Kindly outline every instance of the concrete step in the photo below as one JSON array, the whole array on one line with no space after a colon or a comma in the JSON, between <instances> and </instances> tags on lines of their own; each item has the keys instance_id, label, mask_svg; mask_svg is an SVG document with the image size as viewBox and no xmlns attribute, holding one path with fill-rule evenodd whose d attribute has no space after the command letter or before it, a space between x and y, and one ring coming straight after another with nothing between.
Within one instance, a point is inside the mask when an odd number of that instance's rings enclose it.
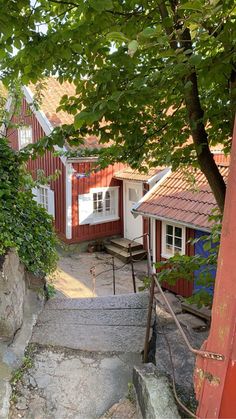
<instances>
[{"instance_id":1,"label":"concrete step","mask_svg":"<svg viewBox=\"0 0 236 419\"><path fill-rule=\"evenodd\" d=\"M131 247L132 252L138 250L143 250L143 245L135 241L132 241L125 238L116 238L110 240L110 244L118 247L125 251L129 252L129 244Z\"/></svg>"},{"instance_id":2,"label":"concrete step","mask_svg":"<svg viewBox=\"0 0 236 419\"><path fill-rule=\"evenodd\" d=\"M105 246L107 252L112 255L115 256L121 260L125 263L128 263L130 260L130 255L126 250L122 250L122 249L116 246L110 244ZM132 251L132 257L134 261L145 259L146 253L146 251L144 250L134 250L136 251Z\"/></svg>"}]
</instances>

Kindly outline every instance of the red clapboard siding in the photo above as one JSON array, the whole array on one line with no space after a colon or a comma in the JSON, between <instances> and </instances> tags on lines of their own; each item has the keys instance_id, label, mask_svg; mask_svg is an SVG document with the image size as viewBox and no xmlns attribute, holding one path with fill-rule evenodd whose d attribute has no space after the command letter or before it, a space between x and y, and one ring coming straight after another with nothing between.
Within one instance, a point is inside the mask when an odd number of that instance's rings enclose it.
<instances>
[{"instance_id":1,"label":"red clapboard siding","mask_svg":"<svg viewBox=\"0 0 236 419\"><path fill-rule=\"evenodd\" d=\"M184 279L179 279L174 286L172 286L165 282L162 283L162 287L171 291L184 297L189 297L192 295L193 291L193 281L188 281ZM162 222L158 220L156 220L156 255L157 261L162 261L167 260L161 257L161 251L162 229ZM194 238L194 230L189 228L186 228L186 255L193 256L194 254L194 246L190 245L188 242L190 238Z\"/></svg>"},{"instance_id":2,"label":"red clapboard siding","mask_svg":"<svg viewBox=\"0 0 236 419\"><path fill-rule=\"evenodd\" d=\"M51 152L47 152L43 156L38 158L34 160L29 161L28 167L34 177L35 177L38 169L44 170L46 176L49 176L55 173L56 170L59 170L61 174L59 176L55 181L50 182L50 188L54 191L55 205L55 228L56 230L62 238L65 238L66 226L66 191L65 182L66 184L65 175L65 167L61 161L59 157L54 157Z\"/></svg>"},{"instance_id":3,"label":"red clapboard siding","mask_svg":"<svg viewBox=\"0 0 236 419\"><path fill-rule=\"evenodd\" d=\"M89 177L87 177L78 179L73 175L72 188L72 242L84 241L97 239L114 235L123 235L123 201L122 197L123 195L122 186L123 182L113 178L114 173L122 169L122 164L115 164L95 173L96 172L92 172ZM120 219L116 221L108 222L95 225L78 225L78 195L89 193L90 188L102 187L106 187L108 186L119 186L119 215ZM77 163L73 165L73 169L79 173L85 173L92 169L91 163Z\"/></svg>"},{"instance_id":4,"label":"red clapboard siding","mask_svg":"<svg viewBox=\"0 0 236 419\"><path fill-rule=\"evenodd\" d=\"M66 211L65 204L66 206L65 189L65 167L59 157L54 157L51 152L46 151L44 155L34 160L30 160L27 166L35 179L38 169L44 170L46 176L54 174L56 169L60 171L61 173L56 181L50 183L50 188L54 190L55 204L55 227L57 231L63 238L65 237L66 223ZM32 126L33 142L36 142L45 135L45 133L35 116L31 111L25 99L23 99L21 109L18 115L14 115L12 119L12 123L22 123L26 125ZM18 142L18 135L17 128L12 128L8 130L7 135L9 141L13 149L17 150L19 149Z\"/></svg>"}]
</instances>

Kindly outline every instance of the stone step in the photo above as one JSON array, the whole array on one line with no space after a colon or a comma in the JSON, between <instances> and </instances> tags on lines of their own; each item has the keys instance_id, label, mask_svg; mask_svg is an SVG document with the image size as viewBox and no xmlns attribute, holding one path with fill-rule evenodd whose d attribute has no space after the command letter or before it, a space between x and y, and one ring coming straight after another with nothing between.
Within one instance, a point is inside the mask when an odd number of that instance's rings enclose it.
<instances>
[{"instance_id":1,"label":"stone step","mask_svg":"<svg viewBox=\"0 0 236 419\"><path fill-rule=\"evenodd\" d=\"M100 308L95 310L68 309L60 310L47 310L46 308L39 318L37 324L39 327L45 323L53 325L59 322L62 328L64 323L65 324L70 327L87 325L96 326L130 326L145 327L146 323L147 313L147 308L111 309L104 309Z\"/></svg>"},{"instance_id":2,"label":"stone step","mask_svg":"<svg viewBox=\"0 0 236 419\"><path fill-rule=\"evenodd\" d=\"M51 322L38 324L35 326L31 340L32 343L49 346L55 346L63 348L67 348L85 351L98 352L108 352L139 353L143 350L145 337L146 328L137 326L105 326L83 325L78 325L75 323L62 323L58 321L55 323Z\"/></svg>"},{"instance_id":3,"label":"stone step","mask_svg":"<svg viewBox=\"0 0 236 419\"><path fill-rule=\"evenodd\" d=\"M143 250L143 245L135 241L132 241L125 238L116 238L110 240L110 244L118 247L125 251L129 252L129 244L131 247L132 252L136 250Z\"/></svg>"},{"instance_id":4,"label":"stone step","mask_svg":"<svg viewBox=\"0 0 236 419\"><path fill-rule=\"evenodd\" d=\"M53 298L48 301L45 306L45 310L83 310L112 309L126 309L147 308L149 299L148 292L140 292L138 293L133 293L118 295L113 295L100 297L88 298Z\"/></svg>"},{"instance_id":5,"label":"stone step","mask_svg":"<svg viewBox=\"0 0 236 419\"><path fill-rule=\"evenodd\" d=\"M120 248L116 246L110 245L106 245L105 248L108 253L114 256L115 256L121 260L125 263L128 263L130 260L130 254L126 251L125 251ZM146 253L146 251L142 250L134 250L136 251L132 251L132 257L134 261L138 261L144 259L145 259Z\"/></svg>"},{"instance_id":6,"label":"stone step","mask_svg":"<svg viewBox=\"0 0 236 419\"><path fill-rule=\"evenodd\" d=\"M44 310L39 317L34 329L31 341L42 345L50 345L87 351L102 352L141 352L143 348L145 336L148 302L148 293L138 293L125 295L93 298L85 299L53 299L47 303Z\"/></svg>"}]
</instances>

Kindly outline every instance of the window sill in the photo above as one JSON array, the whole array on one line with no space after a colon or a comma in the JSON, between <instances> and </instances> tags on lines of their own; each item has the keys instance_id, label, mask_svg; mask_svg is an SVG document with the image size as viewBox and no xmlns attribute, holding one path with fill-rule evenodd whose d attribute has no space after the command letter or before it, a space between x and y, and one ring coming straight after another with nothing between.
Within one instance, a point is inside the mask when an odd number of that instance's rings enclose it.
<instances>
[{"instance_id":1,"label":"window sill","mask_svg":"<svg viewBox=\"0 0 236 419\"><path fill-rule=\"evenodd\" d=\"M99 219L97 219L95 220L88 224L93 225L94 225L106 223L120 220L120 217L104 218L106 217Z\"/></svg>"},{"instance_id":2,"label":"window sill","mask_svg":"<svg viewBox=\"0 0 236 419\"><path fill-rule=\"evenodd\" d=\"M161 257L165 259L170 259L172 257L176 256L176 254L171 255L169 254L161 254ZM182 256L186 254L184 253L179 253L178 255Z\"/></svg>"}]
</instances>

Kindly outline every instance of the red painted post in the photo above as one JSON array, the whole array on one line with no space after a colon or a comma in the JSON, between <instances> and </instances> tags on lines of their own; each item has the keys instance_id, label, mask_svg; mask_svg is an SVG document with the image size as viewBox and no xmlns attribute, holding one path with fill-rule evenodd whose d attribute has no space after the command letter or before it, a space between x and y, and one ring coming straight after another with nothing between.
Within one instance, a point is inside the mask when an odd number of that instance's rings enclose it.
<instances>
[{"instance_id":1,"label":"red painted post","mask_svg":"<svg viewBox=\"0 0 236 419\"><path fill-rule=\"evenodd\" d=\"M220 249L212 312L212 322L209 336L203 347L207 350L219 353L224 356L224 361L207 360L197 357L194 376L196 395L199 402L197 417L202 418L236 418L236 307L236 121L235 123L231 155L230 173L228 180L224 214Z\"/></svg>"}]
</instances>

